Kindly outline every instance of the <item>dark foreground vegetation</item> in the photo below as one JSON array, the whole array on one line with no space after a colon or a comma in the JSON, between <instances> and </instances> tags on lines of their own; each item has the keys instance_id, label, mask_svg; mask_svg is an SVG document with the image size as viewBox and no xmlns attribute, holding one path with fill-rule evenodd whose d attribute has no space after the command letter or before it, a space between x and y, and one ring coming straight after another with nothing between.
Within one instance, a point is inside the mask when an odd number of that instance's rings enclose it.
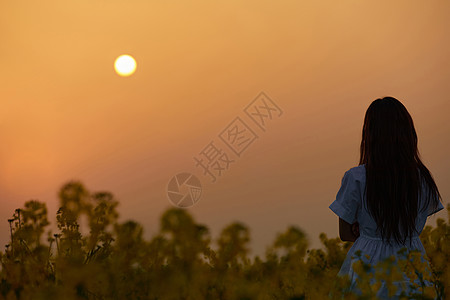
<instances>
[{"instance_id":1,"label":"dark foreground vegetation","mask_svg":"<svg viewBox=\"0 0 450 300\"><path fill-rule=\"evenodd\" d=\"M309 249L305 233L299 227L291 226L274 238L273 244L268 247L264 258L257 257L252 260L248 258L250 234L249 229L243 223L235 222L224 228L218 238L212 239L206 225L197 224L186 210L172 208L164 212L160 219L160 231L149 241L143 240L143 226L133 221L118 223L117 201L110 192L89 193L80 182L69 182L59 190L60 208L57 213L58 232L54 233L45 229L49 225L45 203L37 201L28 201L23 208L17 209L8 221L11 233L11 239L4 252L0 252L1 265L0 276L0 299L252 299L375 299L376 291L383 279L388 285L399 275L388 262L373 267L363 263L355 264L355 269L362 278L358 283L363 295L355 295L346 291L349 281L336 276L351 244L341 242L339 238L329 238L324 234L319 235L323 245L322 249ZM426 249L432 268L431 278L425 278L424 266L419 264L414 253L409 253L399 267L413 279L418 277L433 281L435 287L414 286L413 294L405 295L405 299L444 299L450 288L450 272L448 266L450 259L449 222L438 218L435 227L427 226L421 235L421 239ZM79 224L82 214L87 218L90 233L84 237L80 232ZM369 271L372 267L377 269L375 276ZM450 205L446 208L450 215Z\"/></svg>"}]
</instances>

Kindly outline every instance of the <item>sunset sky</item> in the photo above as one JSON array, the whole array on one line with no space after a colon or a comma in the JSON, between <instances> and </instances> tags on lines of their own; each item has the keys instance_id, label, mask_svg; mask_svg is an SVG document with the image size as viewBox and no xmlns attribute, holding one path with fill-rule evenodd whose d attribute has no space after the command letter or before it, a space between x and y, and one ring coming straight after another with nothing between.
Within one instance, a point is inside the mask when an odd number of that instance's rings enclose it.
<instances>
[{"instance_id":1,"label":"sunset sky","mask_svg":"<svg viewBox=\"0 0 450 300\"><path fill-rule=\"evenodd\" d=\"M250 227L252 254L262 254L278 233L293 224L305 230L313 247L320 247L318 236L323 231L331 238L338 235L338 220L328 207L335 198L345 171L358 165L361 133L365 111L374 99L391 95L400 100L412 115L417 131L419 148L423 161L432 173L446 205L450 196L450 54L450 2L446 0L427 1L289 0L278 1L136 0L19 1L1 0L0 5L0 140L0 249L9 241L8 218L28 200L35 199L46 202L53 227L58 206L57 192L62 185L72 179L79 180L92 192L106 190L112 192L119 201L120 221L131 219L143 224L147 240L159 229L159 216L171 205L166 194L167 183L176 173L189 172L200 178L203 189L199 202L187 209L199 223L207 224L214 239L225 226L234 221L241 221ZM236 161L213 182L193 160L212 140ZM240 117L259 137L238 157L220 141L219 135L236 117ZM282 114L269 121L264 132L243 111L262 91L282 110ZM137 61L137 71L129 77L118 76L112 65L120 54L131 54ZM438 217L446 218L446 212L442 211L427 222L433 226Z\"/></svg>"}]
</instances>

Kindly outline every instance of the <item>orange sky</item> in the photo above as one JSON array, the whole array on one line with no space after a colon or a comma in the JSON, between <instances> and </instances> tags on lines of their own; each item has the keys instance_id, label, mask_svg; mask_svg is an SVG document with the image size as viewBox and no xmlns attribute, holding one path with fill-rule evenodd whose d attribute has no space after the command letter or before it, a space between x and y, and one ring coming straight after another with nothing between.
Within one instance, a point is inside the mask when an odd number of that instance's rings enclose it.
<instances>
[{"instance_id":1,"label":"orange sky","mask_svg":"<svg viewBox=\"0 0 450 300\"><path fill-rule=\"evenodd\" d=\"M146 238L150 238L159 227L158 218L170 204L165 193L169 178L180 172L191 172L200 178L204 189L200 201L188 210L198 221L208 225L214 238L230 222L240 220L251 228L253 254L262 254L278 233L293 224L305 229L313 247L319 247L318 234L324 232L333 237L337 236L337 218L327 207L335 198L345 171L358 164L361 132L365 110L374 99L389 95L398 98L408 109L414 119L423 161L432 173L446 205L450 195L450 126L448 122L450 85L450 35L450 1L397 1L317 0L181 1L103 0L43 1L0 1L0 97L2 105L0 112L0 226L0 248L9 241L8 217L27 200L38 199L47 203L50 219L54 224L58 204L56 194L61 185L71 179L81 180L90 191L109 190L120 200L120 220L133 219L144 225ZM271 121L265 133L255 127L259 137L214 184L196 167L193 158L237 116L245 116L243 110L263 90L283 111L283 115ZM136 58L138 65L137 73L127 78L119 77L113 70L114 58L127 52ZM436 216L446 218L445 211Z\"/></svg>"}]
</instances>

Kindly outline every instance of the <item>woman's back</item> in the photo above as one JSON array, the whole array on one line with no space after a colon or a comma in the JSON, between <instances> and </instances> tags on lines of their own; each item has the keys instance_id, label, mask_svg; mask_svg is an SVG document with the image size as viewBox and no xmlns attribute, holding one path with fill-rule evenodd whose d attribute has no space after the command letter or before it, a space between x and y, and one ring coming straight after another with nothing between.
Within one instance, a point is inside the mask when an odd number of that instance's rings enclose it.
<instances>
[{"instance_id":1,"label":"woman's back","mask_svg":"<svg viewBox=\"0 0 450 300\"><path fill-rule=\"evenodd\" d=\"M377 224L370 214L367 207L364 193L366 182L366 174L365 163L356 167L350 169L343 175L341 187L336 196L336 200L330 205L330 209L346 222L350 224L359 223L359 236L349 251L338 275L343 275L348 274L354 284L356 277L351 267L352 263L356 260L355 252L360 250L364 261L373 265L393 255L396 256L398 251L404 247L410 250L419 250L425 256L425 250L418 236L422 231L425 225L427 217L444 208L440 202L437 209L433 211L431 208L424 209L423 204L425 199L427 188L426 184L422 184L422 192L418 202L418 210L415 225L417 231L418 232L407 238L405 244L398 243L393 239L383 241L380 233L377 229ZM387 295L387 288L382 285L379 296Z\"/></svg>"},{"instance_id":2,"label":"woman's back","mask_svg":"<svg viewBox=\"0 0 450 300\"><path fill-rule=\"evenodd\" d=\"M359 224L360 235L364 237L370 238L381 239L381 234L377 230L377 225L375 221L371 216L369 212L368 208L366 204L366 200L363 194L366 181L365 180L366 175L365 164L349 169L350 175L353 179L354 183L358 185L356 188L361 192L360 198L362 203L358 203L358 208L357 213L356 220ZM416 220L416 229L418 234L414 234L413 236L418 236L422 231L425 225L427 217L434 212L428 210L424 210L423 207L425 195L427 195L427 187L424 183L422 186L422 194L419 200L418 210ZM392 243L396 240L391 239Z\"/></svg>"}]
</instances>

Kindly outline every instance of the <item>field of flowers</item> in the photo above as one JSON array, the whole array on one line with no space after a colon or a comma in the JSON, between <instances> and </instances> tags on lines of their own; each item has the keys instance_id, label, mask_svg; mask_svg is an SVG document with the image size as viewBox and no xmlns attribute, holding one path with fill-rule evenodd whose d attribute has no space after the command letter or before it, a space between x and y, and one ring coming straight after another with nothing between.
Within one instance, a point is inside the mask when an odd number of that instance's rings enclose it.
<instances>
[{"instance_id":1,"label":"field of flowers","mask_svg":"<svg viewBox=\"0 0 450 300\"><path fill-rule=\"evenodd\" d=\"M448 220L438 219L434 227L427 226L420 237L428 255L432 271L430 279L414 253L404 253L405 259L395 266L388 260L376 266L367 265L361 260L353 267L362 279L357 284L363 294L359 295L348 293L349 279L336 277L340 267L351 244L321 233L320 238L323 245L322 249L309 249L305 233L299 227L291 226L274 238L273 244L269 246L264 258L257 257L252 260L248 259L250 235L249 228L239 222L232 223L223 229L219 237L213 240L206 225L197 224L186 210L172 208L164 212L160 219L160 231L149 241L143 240L143 226L133 221L118 223L117 201L110 192L89 193L81 182L69 182L59 190L60 208L57 213L58 232L54 233L45 229L49 225L45 202L29 201L8 220L11 234L11 241L0 254L1 265L0 276L0 299L253 299L374 299L382 280L389 286L403 270L412 280L418 278L434 282L434 287L414 286L413 292L404 299L447 299L450 289L450 235L450 205L447 206ZM89 235L83 236L80 232L79 222L82 215L86 216L89 226ZM369 272L374 267L375 273Z\"/></svg>"}]
</instances>

